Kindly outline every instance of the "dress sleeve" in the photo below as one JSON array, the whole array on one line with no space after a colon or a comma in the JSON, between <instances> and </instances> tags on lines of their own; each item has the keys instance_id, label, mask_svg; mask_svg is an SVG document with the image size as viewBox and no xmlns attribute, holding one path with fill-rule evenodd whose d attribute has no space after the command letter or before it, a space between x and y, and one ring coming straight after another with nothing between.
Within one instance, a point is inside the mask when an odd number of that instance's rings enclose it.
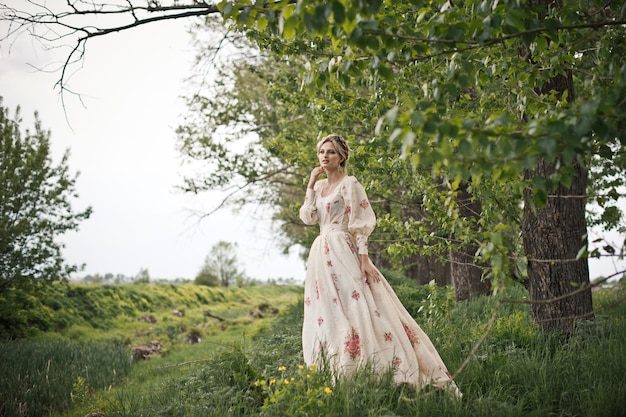
<instances>
[{"instance_id":1,"label":"dress sleeve","mask_svg":"<svg viewBox=\"0 0 626 417\"><path fill-rule=\"evenodd\" d=\"M368 254L368 238L374 229L376 222L375 214L370 204L364 188L355 177L346 178L346 183L342 189L342 193L346 206L346 210L348 217L348 231L355 236L359 254Z\"/></svg>"},{"instance_id":2,"label":"dress sleeve","mask_svg":"<svg viewBox=\"0 0 626 417\"><path fill-rule=\"evenodd\" d=\"M307 225L313 225L319 223L319 218L316 205L316 199L318 184L320 182L317 182L313 189L307 187L305 198L304 202L299 211L300 219Z\"/></svg>"}]
</instances>

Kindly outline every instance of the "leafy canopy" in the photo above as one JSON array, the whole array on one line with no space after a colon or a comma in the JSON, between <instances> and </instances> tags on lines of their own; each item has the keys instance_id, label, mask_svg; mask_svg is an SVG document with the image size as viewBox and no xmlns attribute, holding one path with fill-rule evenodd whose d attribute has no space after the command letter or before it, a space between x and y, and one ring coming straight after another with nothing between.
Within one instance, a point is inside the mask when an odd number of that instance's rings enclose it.
<instances>
[{"instance_id":1,"label":"leafy canopy","mask_svg":"<svg viewBox=\"0 0 626 417\"><path fill-rule=\"evenodd\" d=\"M617 205L626 176L623 156L626 145L626 60L626 8L612 2L567 0L559 3L506 1L357 1L335 0L330 2L312 1L284 1L268 3L223 0L217 5L229 23L244 30L262 46L278 54L291 55L305 50L308 62L305 83L313 90L331 85L351 89L355 81L367 79L375 83L396 86L394 100L386 103L387 109L380 117L374 134L402 147L400 153L415 166L430 169L434 177L442 176L453 194L464 183L470 183L473 191L487 180L501 190L510 185L513 199L521 198L523 188L532 188L534 199L527 202L542 207L559 184L569 188L575 173L571 165L578 163L595 173L591 194L585 196L590 203L596 202L604 210L592 217L594 223L615 227L622 217ZM501 270L506 266L503 256L513 248L505 237L514 230L504 224L496 224L482 235L481 254ZM547 177L536 175L523 182L524 173L534 168L539 160L555 163L558 170ZM562 93L552 82L560 77L571 77L573 88ZM454 199L446 198L448 213L454 215Z\"/></svg>"},{"instance_id":2,"label":"leafy canopy","mask_svg":"<svg viewBox=\"0 0 626 417\"><path fill-rule=\"evenodd\" d=\"M36 114L34 129L21 132L20 127L19 108L16 112L15 118L11 119L6 108L0 107L0 289L22 286L34 282L49 282L66 278L79 267L73 265L66 265L61 252L63 245L57 239L65 233L77 229L80 221L87 219L91 213L91 207L75 213L71 206L72 200L77 197L75 190L76 175L72 175L69 171L68 163L69 153L65 153L57 166L53 163L50 152L50 133L42 129Z\"/></svg>"},{"instance_id":3,"label":"leafy canopy","mask_svg":"<svg viewBox=\"0 0 626 417\"><path fill-rule=\"evenodd\" d=\"M514 1L349 1L335 0L330 2L313 1L301 2L250 3L242 1L222 1L218 5L224 16L236 25L265 33L283 43L282 51L286 51L304 41L309 45L328 45L330 50L312 59L308 81L314 86L332 82L348 83L363 77L390 81L409 73L419 88L400 94L381 121L378 132L387 135L391 141L399 141L415 163L423 163L447 174L457 183L470 178L475 182L486 176L505 179L518 178L522 170L534 167L539 156L550 161L559 159L566 168L577 158L586 159L595 154L610 160L616 149L626 146L623 115L626 108L626 64L622 58L626 50L626 9L610 2L563 1L560 6L547 7ZM538 94L550 79L573 70L578 98L571 103L566 94L561 96ZM560 182L566 186L571 180L571 173L564 167L553 178L535 179L537 204L545 204L546 192Z\"/></svg>"}]
</instances>

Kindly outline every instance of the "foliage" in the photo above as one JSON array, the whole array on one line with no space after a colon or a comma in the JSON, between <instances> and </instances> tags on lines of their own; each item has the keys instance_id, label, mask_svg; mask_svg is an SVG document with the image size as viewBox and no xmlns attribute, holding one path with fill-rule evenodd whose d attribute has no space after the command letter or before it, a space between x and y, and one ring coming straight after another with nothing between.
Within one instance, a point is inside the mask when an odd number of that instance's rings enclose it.
<instances>
[{"instance_id":1,"label":"foliage","mask_svg":"<svg viewBox=\"0 0 626 417\"><path fill-rule=\"evenodd\" d=\"M574 161L597 174L587 197L602 209L589 219L610 228L621 227L623 217L619 206L624 178L624 100L626 68L623 63L625 10L619 3L596 1L530 2L504 1L429 2L369 0L365 1L251 2L247 0L223 0L218 3L163 1L145 7L130 0L119 6L113 2L74 4L72 9L53 8L35 1L27 11L2 5L2 18L12 23L8 36L25 32L43 41L59 41L80 33L77 46L71 50L59 83L63 90L67 66L80 59L86 40L159 20L199 16L223 16L230 36L238 29L287 65L303 66L305 74L289 81L298 88L283 90L283 96L298 96L299 103L287 137L295 140L305 132L328 132L328 127L356 127L349 134L369 145L369 140L400 155L447 194L430 200L439 203L440 213L448 213L447 230L462 231L459 237L410 224L411 235L394 248L399 257L414 250L415 230L434 240L452 239L462 245L481 244L480 257L492 264L491 273L505 282L516 269L523 274L524 257L518 255L519 242L516 222L512 222L524 188L535 191L529 205L542 207L558 184L567 188L572 181ZM494 195L509 192L488 210L496 216L472 231L458 215L454 197L462 184L478 188L488 180L494 181ZM284 170L267 170L256 150L236 154L235 176L218 171L218 178L237 177L240 173L263 183L263 173L274 173L280 182ZM214 113L236 122L234 132L254 132L254 113L237 112L237 101L222 101L225 111ZM199 143L224 156L228 154L222 138L211 137L191 124L184 140L199 134ZM523 174L540 160L556 163L558 169L554 174L522 180ZM255 87L243 98L262 103L256 107L269 114L274 100L266 100ZM91 20L110 13L128 17L132 23L98 25ZM561 95L550 82L571 75L573 88ZM288 232L296 203L286 199L281 206L293 209L279 214ZM212 105L201 96L197 102L200 117L211 113ZM312 109L335 121L324 126L309 114ZM351 110L367 109L366 118L351 118ZM505 218L498 222L496 205L505 203ZM403 223L390 216L389 228L398 230ZM272 123L255 127L275 131L280 124ZM279 137L278 146L299 147ZM368 133L374 125L374 134L358 135L363 125ZM241 183L235 186L249 191L256 187ZM620 253L609 245L606 254ZM241 68L228 67L235 74ZM579 257L587 256L583 247ZM322 91L321 99L313 94Z\"/></svg>"},{"instance_id":2,"label":"foliage","mask_svg":"<svg viewBox=\"0 0 626 417\"><path fill-rule=\"evenodd\" d=\"M164 416L168 415L202 416L317 415L350 417L368 415L413 416L417 415L470 416L500 415L507 416L549 415L608 416L619 415L626 404L624 373L626 361L626 325L623 301L616 309L613 302L623 300L624 288L616 287L594 293L598 311L596 320L582 323L570 337L543 333L527 319L527 305L516 303L504 304L499 311L497 324L466 368L456 379L464 395L463 401L454 401L445 393L416 392L406 387L395 387L387 375L375 376L365 369L350 380L335 380L329 373L304 367L301 362L300 337L302 314L302 302L284 310L265 331L259 332L243 345L238 344L214 354L211 359L175 380L167 379L160 383L157 390L134 396L119 395L120 403L107 413L112 416ZM418 320L431 337L442 357L453 373L460 365L481 335L497 301L494 297L478 297L451 307L449 314L422 317ZM515 300L527 300L528 294L522 287L514 287L505 295Z\"/></svg>"},{"instance_id":3,"label":"foliage","mask_svg":"<svg viewBox=\"0 0 626 417\"><path fill-rule=\"evenodd\" d=\"M63 245L57 240L60 236L69 231L77 230L80 221L87 219L91 212L90 208L77 212L72 210L71 203L76 196L75 187L76 175L71 174L68 167L69 153L65 153L57 165L53 163L50 146L50 132L44 131L36 114L34 129L22 132L20 126L21 120L18 107L15 117L11 119L6 108L2 107L0 98L0 189L0 292L12 287L22 288L35 282L51 282L66 278L79 267L73 265L65 265L61 251Z\"/></svg>"},{"instance_id":4,"label":"foliage","mask_svg":"<svg viewBox=\"0 0 626 417\"><path fill-rule=\"evenodd\" d=\"M0 294L0 339L28 337L51 331L78 338L88 335L93 339L99 339L109 334L116 334L115 338L121 340L136 338L138 329L145 339L159 335L171 335L170 342L182 342L184 332L194 322L202 322L202 333L209 334L221 331L222 324L204 315L208 311L225 319L234 319L241 315L246 316L257 303L272 303L276 300L294 298L299 291L298 286L282 287L270 285L228 289L192 285L156 284L98 285L71 284L67 285L58 284L44 287L35 295L9 290ZM140 317L153 314L159 322L138 324ZM184 311L186 315L180 319L172 315L173 310Z\"/></svg>"},{"instance_id":5,"label":"foliage","mask_svg":"<svg viewBox=\"0 0 626 417\"><path fill-rule=\"evenodd\" d=\"M528 306L520 303L505 303L500 307L496 324L467 367L456 379L464 395L463 401L451 401L450 396L410 390L406 387L395 387L385 375L380 377L363 370L352 379L335 381L332 375L302 366L300 338L303 304L299 297L254 301L281 307L281 313L268 325L254 331L241 329L238 338L214 352L210 344L182 345L160 358L134 365L132 371L121 374L120 368L94 352L87 366L80 360L64 369L75 369L77 373L63 373L63 393L53 398L72 398L73 411L66 411L63 415L79 417L94 412L105 412L107 416L216 416L303 415L351 416L374 415L405 416L424 415L465 416L502 415L506 416L549 415L610 416L619 415L626 404L624 375L626 360L626 332L624 287L616 286L594 292L596 320L581 323L574 333L567 337L556 334L544 334L528 320ZM483 332L498 300L493 297L480 297L454 305L447 301L453 297L451 288L419 287L395 274L391 274L396 285L405 286L400 300L407 305L418 296L423 305L435 304L434 309L445 314L427 314L424 307L417 315L418 321L431 338L452 373L458 368ZM52 351L65 352L69 345L85 354L93 350L103 352L115 345L127 362L129 355L120 344L57 341L14 341L0 344L3 354L12 366L3 368L7 376L0 379L13 387L13 379L26 373L17 371L15 366L27 366L29 374L45 377L49 359L53 357L48 374L51 378L58 359L77 357L62 352L57 356L46 353ZM126 290L142 288L148 293L166 292L171 298L192 301L198 290L216 290L225 297L214 301L211 307L223 314L235 305L224 301L248 296L249 302L293 290L292 295L301 294L301 288L269 287L214 289L191 286L121 285ZM519 286L506 290L505 298L522 301L528 298L527 291ZM113 389L108 387L113 367L127 382L116 379ZM112 293L96 292L103 303ZM167 311L171 308L155 297L154 302ZM184 362L173 368L162 365ZM206 340L219 340L219 333ZM104 287L80 286L92 290ZM203 359L185 365L192 358ZM242 334L252 335L242 342ZM427 299L436 291L435 299ZM109 339L115 330L109 329ZM49 391L58 387L46 386Z\"/></svg>"},{"instance_id":6,"label":"foliage","mask_svg":"<svg viewBox=\"0 0 626 417\"><path fill-rule=\"evenodd\" d=\"M146 268L141 268L137 275L134 278L134 282L137 283L149 283L150 281L150 274L148 269Z\"/></svg>"},{"instance_id":7,"label":"foliage","mask_svg":"<svg viewBox=\"0 0 626 417\"><path fill-rule=\"evenodd\" d=\"M39 331L32 339L0 342L0 357L7 360L0 372L0 413L4 416L38 416L73 409L72 414L83 416L90 411L108 413L123 406L124 400L115 395L121 390L120 381L132 380L132 384L121 383L128 388L119 395L152 390L160 378L171 378L188 374L190 368L177 366L179 362L204 362L214 351L221 352L229 344L239 342L244 335L252 336L265 327L275 316L275 312L295 302L302 290L299 286L260 285L243 288L210 288L191 285L132 284L117 286L74 285L48 285L38 298L40 303L29 306L24 312L25 317L32 317L39 311L52 307L45 317L49 321L46 332ZM155 339L166 345L160 355L130 367L130 347L144 344ZM195 344L186 343L185 338L199 335L203 337ZM250 311L265 311L264 317L251 318ZM139 321L150 313L157 321L153 323ZM174 308L185 313L181 317L172 314ZM206 310L224 322L205 315ZM43 325L41 320L32 324Z\"/></svg>"},{"instance_id":8,"label":"foliage","mask_svg":"<svg viewBox=\"0 0 626 417\"><path fill-rule=\"evenodd\" d=\"M393 286L396 293L409 313L420 323L424 323L428 321L439 320L449 317L454 309L455 303L454 295L450 292L448 287L440 287L431 282L427 285L417 285L414 281L410 281L400 275L390 282ZM390 275L390 271L382 271L386 277Z\"/></svg>"},{"instance_id":9,"label":"foliage","mask_svg":"<svg viewBox=\"0 0 626 417\"><path fill-rule=\"evenodd\" d=\"M623 110L626 87L626 67L615 53L625 48L624 9L600 1L589 7L574 0L544 9L514 2L427 3L372 1L352 3L337 0L333 2L277 3L263 8L250 6L241 1L221 2L219 7L228 22L248 32L260 45L280 54L304 56L309 73L303 80L313 92L322 89L336 91L338 85L351 90L355 81L366 79L386 87L392 100L383 100L385 111L379 115L375 136L389 138L414 165L431 169L434 175L442 176L452 195L465 180L476 190L486 180L496 203L513 202L505 211L516 217L514 207L520 200L524 187L534 188L534 203L541 208L558 183L568 187L572 178L571 164L576 160L588 167L599 167L591 201L597 200L604 210L592 220L614 228L621 216L617 203L624 176L625 125L618 115ZM455 215L454 199L442 195L437 201L449 219L443 223L464 240L479 238L482 259L491 263L491 273L503 280L518 262L508 257L519 249L518 239L503 239L503 235L515 236L517 224L503 219L482 223L483 230L473 236ZM549 178L535 177L527 184L520 181L523 172L534 167L539 158L558 162L558 171ZM572 73L578 99L550 93L547 82L557 76ZM394 249L412 250L398 243ZM419 230L421 236L428 235L427 229ZM538 94L544 88L548 94Z\"/></svg>"},{"instance_id":10,"label":"foliage","mask_svg":"<svg viewBox=\"0 0 626 417\"><path fill-rule=\"evenodd\" d=\"M224 241L219 241L212 247L210 252L206 257L202 268L196 277L195 282L198 285L209 285L207 286L220 285L226 287L232 284L242 285L244 278L243 274L238 265L236 250L237 244Z\"/></svg>"},{"instance_id":11,"label":"foliage","mask_svg":"<svg viewBox=\"0 0 626 417\"><path fill-rule=\"evenodd\" d=\"M200 272L199 272L193 282L197 285L202 285L211 287L218 286L220 282L219 279L215 273L209 270L202 268Z\"/></svg>"},{"instance_id":12,"label":"foliage","mask_svg":"<svg viewBox=\"0 0 626 417\"><path fill-rule=\"evenodd\" d=\"M266 204L276 209L274 217L284 237L282 243L287 250L292 245L308 248L318 232L313 228L303 228L297 216L310 166L316 164L314 149L316 141L327 132L338 131L348 138L352 147L348 171L363 181L379 219L378 226L370 240L372 255L397 269L407 268L407 258L415 254L437 257L444 262L451 248L484 238L483 230L504 223L516 224L517 204L510 196L513 185L507 184L498 189L488 180L473 186L472 192L485 202L486 208L480 224L472 223L454 215L454 193L438 180L433 180L428 169L415 169L409 160L402 157L400 143L390 143L375 134L376 120L383 115L398 93L414 88L412 76L389 83L383 80L372 82L365 79L353 82L349 90L330 84L316 89L297 92L303 83L302 76L307 67L306 56L281 56L264 50L252 60L230 62L220 69L219 83L213 88L200 90L189 99L190 114L178 130L181 150L189 160L206 164L207 177L188 178L185 190L197 192L218 188L232 189L227 201L234 207L253 202ZM312 51L300 47L294 52L316 54L330 53L330 48L318 46ZM201 66L213 56L205 53L204 44L199 44ZM269 42L260 34L252 34L252 41ZM197 30L216 30L214 23ZM450 239L456 232L462 239Z\"/></svg>"}]
</instances>

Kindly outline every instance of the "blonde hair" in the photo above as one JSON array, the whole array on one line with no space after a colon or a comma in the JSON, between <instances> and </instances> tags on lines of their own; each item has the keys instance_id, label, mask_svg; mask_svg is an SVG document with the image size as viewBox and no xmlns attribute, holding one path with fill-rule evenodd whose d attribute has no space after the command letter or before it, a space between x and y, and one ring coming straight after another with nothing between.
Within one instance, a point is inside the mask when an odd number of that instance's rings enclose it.
<instances>
[{"instance_id":1,"label":"blonde hair","mask_svg":"<svg viewBox=\"0 0 626 417\"><path fill-rule=\"evenodd\" d=\"M343 160L340 164L341 170L345 172L349 155L350 149L347 143L343 137L337 134L329 134L323 138L318 142L316 147L318 152L321 147L326 143L330 142L334 145L335 149L339 155Z\"/></svg>"}]
</instances>

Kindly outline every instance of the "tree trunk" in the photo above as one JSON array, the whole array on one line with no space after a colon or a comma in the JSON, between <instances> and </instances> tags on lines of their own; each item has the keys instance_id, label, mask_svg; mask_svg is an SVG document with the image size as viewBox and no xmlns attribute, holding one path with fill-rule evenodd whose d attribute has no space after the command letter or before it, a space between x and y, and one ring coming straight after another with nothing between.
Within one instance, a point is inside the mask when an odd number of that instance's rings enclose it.
<instances>
[{"instance_id":1,"label":"tree trunk","mask_svg":"<svg viewBox=\"0 0 626 417\"><path fill-rule=\"evenodd\" d=\"M488 294L490 289L490 281L482 279L483 272L483 268L475 263L474 256L478 249L477 244L470 244L458 249L450 249L450 270L452 283L454 287L455 301L461 301L466 300L475 295L481 295ZM462 184L456 197L459 208L460 217L471 219L479 219L482 209L480 202L473 200L467 189L467 184Z\"/></svg>"},{"instance_id":2,"label":"tree trunk","mask_svg":"<svg viewBox=\"0 0 626 417\"><path fill-rule=\"evenodd\" d=\"M587 259L575 260L579 250L587 245L585 210L585 199L580 197L586 193L587 179L587 172L578 162L573 165L577 175L573 180L570 189L560 185L542 209L533 210L531 189L525 192L525 202L521 227L525 254L528 259L528 272L532 319L546 330L560 330L567 333L573 330L576 319L593 317L592 299L590 289L568 296L582 287L589 285L589 272ZM555 172L555 164L540 160L535 170L526 174L527 179L538 175L546 178Z\"/></svg>"},{"instance_id":3,"label":"tree trunk","mask_svg":"<svg viewBox=\"0 0 626 417\"><path fill-rule=\"evenodd\" d=\"M521 227L524 250L528 260L528 273L531 308L531 318L546 330L560 330L568 334L573 330L576 319L594 317L590 288L570 296L567 295L589 284L589 272L587 259L576 260L579 250L587 245L587 233L585 213L585 200L588 178L586 170L577 160L572 167L575 174L570 188L566 188L560 184L555 190L547 190L552 193L544 207L534 210L532 202L533 198L531 190L526 190L524 197L525 202ZM536 94L548 96L554 91L559 100L567 90L567 101L571 103L575 99L573 79L570 69L562 73L557 73L540 88L535 88ZM556 163L540 159L534 171L527 171L525 175L527 179L537 176L547 178L556 172ZM546 11L539 18L545 18L550 7L559 7L559 2L552 0L530 0L528 5L541 7ZM527 59L530 65L535 65L529 52Z\"/></svg>"}]
</instances>

